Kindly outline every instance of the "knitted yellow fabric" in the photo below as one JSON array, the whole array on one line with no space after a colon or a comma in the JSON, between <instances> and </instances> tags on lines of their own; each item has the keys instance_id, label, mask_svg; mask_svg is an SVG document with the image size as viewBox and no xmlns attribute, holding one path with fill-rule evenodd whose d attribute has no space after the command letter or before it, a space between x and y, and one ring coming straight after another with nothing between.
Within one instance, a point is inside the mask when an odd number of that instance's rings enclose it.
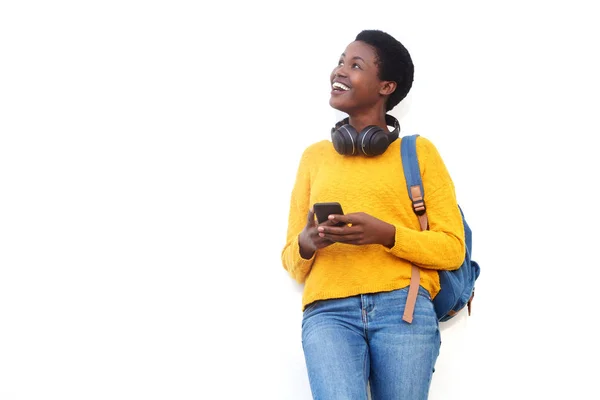
<instances>
[{"instance_id":1,"label":"knitted yellow fabric","mask_svg":"<svg viewBox=\"0 0 600 400\"><path fill-rule=\"evenodd\" d=\"M417 150L424 188L429 226L429 231L422 231L409 199L400 156L400 139L393 142L383 155L372 157L339 155L329 140L320 141L308 147L302 155L291 197L286 243L281 254L283 266L296 281L303 284L302 309L316 300L345 297L361 294L393 290L409 286L412 262L421 267L420 284L435 298L440 288L437 269L451 270L460 267L465 253L464 230L452 180L438 151L428 139L418 136ZM364 212L396 226L395 245L390 249L381 245L353 245L336 243L317 251L311 259L303 259L299 253L298 236L305 226L309 209L315 202L340 202L345 213Z\"/></svg>"}]
</instances>

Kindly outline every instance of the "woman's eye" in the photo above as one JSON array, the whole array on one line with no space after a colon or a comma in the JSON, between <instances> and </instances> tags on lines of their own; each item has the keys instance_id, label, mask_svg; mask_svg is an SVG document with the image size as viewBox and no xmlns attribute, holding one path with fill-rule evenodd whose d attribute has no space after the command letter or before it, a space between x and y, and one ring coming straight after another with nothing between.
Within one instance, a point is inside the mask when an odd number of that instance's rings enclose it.
<instances>
[{"instance_id":1,"label":"woman's eye","mask_svg":"<svg viewBox=\"0 0 600 400\"><path fill-rule=\"evenodd\" d=\"M343 65L343 61L341 60L338 61L338 66L339 66Z\"/></svg>"},{"instance_id":2,"label":"woman's eye","mask_svg":"<svg viewBox=\"0 0 600 400\"><path fill-rule=\"evenodd\" d=\"M360 66L357 64L355 62L352 66L352 68L356 69L360 69Z\"/></svg>"}]
</instances>

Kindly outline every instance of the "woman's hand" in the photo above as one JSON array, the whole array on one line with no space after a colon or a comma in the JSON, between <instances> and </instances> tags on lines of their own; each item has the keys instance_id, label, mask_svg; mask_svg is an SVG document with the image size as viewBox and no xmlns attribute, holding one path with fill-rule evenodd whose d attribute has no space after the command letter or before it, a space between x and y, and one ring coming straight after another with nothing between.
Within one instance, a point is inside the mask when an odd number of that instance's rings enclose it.
<instances>
[{"instance_id":1,"label":"woman's hand","mask_svg":"<svg viewBox=\"0 0 600 400\"><path fill-rule=\"evenodd\" d=\"M321 239L335 242L358 245L373 244L380 244L389 248L393 247L395 243L395 226L363 212L341 215L330 215L329 220L330 224L326 225L322 224L317 227L318 234ZM342 221L346 226L339 227L333 226Z\"/></svg>"},{"instance_id":2,"label":"woman's hand","mask_svg":"<svg viewBox=\"0 0 600 400\"><path fill-rule=\"evenodd\" d=\"M329 220L318 225L314 217L314 212L311 208L308 213L307 218L307 222L302 232L299 234L298 241L302 258L306 259L310 259L317 250L333 244L333 242L320 236L318 230L319 227L331 226L334 223Z\"/></svg>"}]
</instances>

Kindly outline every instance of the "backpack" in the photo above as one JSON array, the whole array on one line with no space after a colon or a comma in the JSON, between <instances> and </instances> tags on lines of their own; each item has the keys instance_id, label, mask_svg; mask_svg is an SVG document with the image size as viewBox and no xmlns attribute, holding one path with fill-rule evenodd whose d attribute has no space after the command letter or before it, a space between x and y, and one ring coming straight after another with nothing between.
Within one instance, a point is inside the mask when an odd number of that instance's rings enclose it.
<instances>
[{"instance_id":1,"label":"backpack","mask_svg":"<svg viewBox=\"0 0 600 400\"><path fill-rule=\"evenodd\" d=\"M480 273L480 268L477 262L471 259L472 249L472 231L467 223L462 210L459 205L459 210L461 214L464 227L466 251L462 265L457 269L452 271L438 270L441 290L432 301L439 321L448 321L467 305L469 316L471 312L471 303L474 296L475 282ZM401 146L401 156L409 197L412 202L414 211L419 219L422 231L428 229L427 215L424 200L424 193L416 149L416 141L418 134L402 137ZM404 315L404 320L410 323L412 319L412 313L419 283L419 268L413 265L410 288Z\"/></svg>"}]
</instances>

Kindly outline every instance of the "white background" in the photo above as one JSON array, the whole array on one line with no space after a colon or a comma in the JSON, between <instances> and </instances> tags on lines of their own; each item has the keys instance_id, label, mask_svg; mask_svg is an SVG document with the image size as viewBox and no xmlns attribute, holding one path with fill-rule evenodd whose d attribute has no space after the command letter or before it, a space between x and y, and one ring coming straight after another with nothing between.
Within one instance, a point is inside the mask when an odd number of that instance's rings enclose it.
<instances>
[{"instance_id":1,"label":"white background","mask_svg":"<svg viewBox=\"0 0 600 400\"><path fill-rule=\"evenodd\" d=\"M0 4L0 399L310 399L300 340L300 288L281 267L290 193L301 151L312 142L329 138L329 129L341 116L328 106L330 72L344 48L361 29L383 29L402 41L412 54L416 69L414 86L408 98L391 113L401 120L403 134L418 133L435 142L455 182L459 201L474 232L474 256L482 268L472 315L442 326L443 343L431 389L431 399L600 398L596 380L599 353L595 322L599 279L597 161L599 70L597 39L600 33L591 1L317 2L241 2L122 1L5 1Z\"/></svg>"}]
</instances>

